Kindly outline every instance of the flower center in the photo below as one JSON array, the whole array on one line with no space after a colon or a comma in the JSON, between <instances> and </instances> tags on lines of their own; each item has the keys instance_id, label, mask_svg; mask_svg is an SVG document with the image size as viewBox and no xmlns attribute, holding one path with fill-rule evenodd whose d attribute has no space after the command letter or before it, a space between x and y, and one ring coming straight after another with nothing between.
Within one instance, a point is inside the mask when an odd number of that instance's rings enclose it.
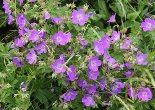
<instances>
[{"instance_id":1,"label":"flower center","mask_svg":"<svg viewBox=\"0 0 155 110\"><path fill-rule=\"evenodd\" d=\"M151 23L147 23L146 27L149 28L151 28Z\"/></svg>"},{"instance_id":2,"label":"flower center","mask_svg":"<svg viewBox=\"0 0 155 110\"><path fill-rule=\"evenodd\" d=\"M77 18L80 22L83 18L83 15L82 14L78 14L80 15L77 15Z\"/></svg>"},{"instance_id":3,"label":"flower center","mask_svg":"<svg viewBox=\"0 0 155 110\"><path fill-rule=\"evenodd\" d=\"M92 66L96 66L96 62L94 61L92 61L91 64Z\"/></svg>"},{"instance_id":4,"label":"flower center","mask_svg":"<svg viewBox=\"0 0 155 110\"><path fill-rule=\"evenodd\" d=\"M147 92L143 92L142 95L144 97L148 96L147 95Z\"/></svg>"},{"instance_id":5,"label":"flower center","mask_svg":"<svg viewBox=\"0 0 155 110\"><path fill-rule=\"evenodd\" d=\"M62 39L59 35L57 38L58 43L59 42L63 41L62 40Z\"/></svg>"}]
</instances>

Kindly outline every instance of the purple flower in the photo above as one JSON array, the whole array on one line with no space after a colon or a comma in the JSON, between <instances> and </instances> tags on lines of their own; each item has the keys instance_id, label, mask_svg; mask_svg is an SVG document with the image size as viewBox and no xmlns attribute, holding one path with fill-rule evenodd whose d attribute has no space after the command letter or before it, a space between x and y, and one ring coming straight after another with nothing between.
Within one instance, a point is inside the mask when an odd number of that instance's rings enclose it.
<instances>
[{"instance_id":1,"label":"purple flower","mask_svg":"<svg viewBox=\"0 0 155 110\"><path fill-rule=\"evenodd\" d=\"M86 106L94 106L95 104L95 102L93 96L89 95L90 94L85 94L83 98L82 97L82 101L85 105Z\"/></svg>"},{"instance_id":2,"label":"purple flower","mask_svg":"<svg viewBox=\"0 0 155 110\"><path fill-rule=\"evenodd\" d=\"M72 65L68 68L70 68L70 71L67 72L68 78L70 81L74 81L78 79L78 75L74 72L76 72L76 67L75 69L74 65Z\"/></svg>"},{"instance_id":3,"label":"purple flower","mask_svg":"<svg viewBox=\"0 0 155 110\"><path fill-rule=\"evenodd\" d=\"M90 12L88 13L89 17L93 17L94 16L94 12Z\"/></svg>"},{"instance_id":4,"label":"purple flower","mask_svg":"<svg viewBox=\"0 0 155 110\"><path fill-rule=\"evenodd\" d=\"M130 62L126 62L124 65L125 68L132 69L131 63Z\"/></svg>"},{"instance_id":5,"label":"purple flower","mask_svg":"<svg viewBox=\"0 0 155 110\"><path fill-rule=\"evenodd\" d=\"M148 63L146 60L148 56L148 54L144 54L141 52L139 52L136 57L137 63L139 65L147 65Z\"/></svg>"},{"instance_id":6,"label":"purple flower","mask_svg":"<svg viewBox=\"0 0 155 110\"><path fill-rule=\"evenodd\" d=\"M109 58L108 61L108 66L112 68L118 68L119 66L119 65L115 59L113 58Z\"/></svg>"},{"instance_id":7,"label":"purple flower","mask_svg":"<svg viewBox=\"0 0 155 110\"><path fill-rule=\"evenodd\" d=\"M152 99L153 96L152 95L151 89L149 88L145 88L140 90L139 90L138 94L138 98L143 101L146 102L147 102L151 99Z\"/></svg>"},{"instance_id":8,"label":"purple flower","mask_svg":"<svg viewBox=\"0 0 155 110\"><path fill-rule=\"evenodd\" d=\"M28 91L27 90L27 86L25 82L22 82L21 85L21 90L24 92Z\"/></svg>"},{"instance_id":9,"label":"purple flower","mask_svg":"<svg viewBox=\"0 0 155 110\"><path fill-rule=\"evenodd\" d=\"M88 77L93 80L96 80L98 76L100 73L99 71L94 71L88 70Z\"/></svg>"},{"instance_id":10,"label":"purple flower","mask_svg":"<svg viewBox=\"0 0 155 110\"><path fill-rule=\"evenodd\" d=\"M91 94L92 93L96 93L97 86L96 85L96 84L90 84L87 89L89 91L87 92Z\"/></svg>"},{"instance_id":11,"label":"purple flower","mask_svg":"<svg viewBox=\"0 0 155 110\"><path fill-rule=\"evenodd\" d=\"M137 95L136 93L136 89L132 87L129 85L128 86L128 91L127 92L130 98L135 99L136 99Z\"/></svg>"},{"instance_id":12,"label":"purple flower","mask_svg":"<svg viewBox=\"0 0 155 110\"><path fill-rule=\"evenodd\" d=\"M52 38L55 43L55 44L60 45L64 45L70 42L71 38L71 36L72 36L70 32L66 33L65 33L61 31L59 31L59 32L53 35Z\"/></svg>"},{"instance_id":13,"label":"purple flower","mask_svg":"<svg viewBox=\"0 0 155 110\"><path fill-rule=\"evenodd\" d=\"M68 91L62 95L61 98L62 98L66 101L68 102L69 101L75 100L76 97L78 93L77 92L72 90L73 89L68 89L70 90L66 90Z\"/></svg>"},{"instance_id":14,"label":"purple flower","mask_svg":"<svg viewBox=\"0 0 155 110\"><path fill-rule=\"evenodd\" d=\"M44 38L46 35L46 31L42 29L43 30L39 30L39 34L40 38Z\"/></svg>"},{"instance_id":15,"label":"purple flower","mask_svg":"<svg viewBox=\"0 0 155 110\"><path fill-rule=\"evenodd\" d=\"M115 82L112 86L112 93L116 94L120 93L125 86L124 83L123 83L119 81L115 81Z\"/></svg>"},{"instance_id":16,"label":"purple flower","mask_svg":"<svg viewBox=\"0 0 155 110\"><path fill-rule=\"evenodd\" d=\"M84 40L83 36L79 36L79 39L82 45L84 46L88 46L89 45L87 40Z\"/></svg>"},{"instance_id":17,"label":"purple flower","mask_svg":"<svg viewBox=\"0 0 155 110\"><path fill-rule=\"evenodd\" d=\"M23 62L22 58L18 57L14 57L13 59L13 63L18 67L20 67L24 66L24 60Z\"/></svg>"},{"instance_id":18,"label":"purple flower","mask_svg":"<svg viewBox=\"0 0 155 110\"><path fill-rule=\"evenodd\" d=\"M151 31L155 29L155 20L149 19L151 18L146 18L144 22L141 23L141 27L142 27L144 32L149 31Z\"/></svg>"},{"instance_id":19,"label":"purple flower","mask_svg":"<svg viewBox=\"0 0 155 110\"><path fill-rule=\"evenodd\" d=\"M107 84L106 78L101 78L100 80L100 84L99 85L102 91L104 90Z\"/></svg>"},{"instance_id":20,"label":"purple flower","mask_svg":"<svg viewBox=\"0 0 155 110\"><path fill-rule=\"evenodd\" d=\"M6 14L10 15L11 13L10 7L9 3L5 0L3 0L3 7L5 11L5 15Z\"/></svg>"},{"instance_id":21,"label":"purple flower","mask_svg":"<svg viewBox=\"0 0 155 110\"><path fill-rule=\"evenodd\" d=\"M115 18L116 16L116 14L115 14L111 15L111 16L107 22L111 23L112 22L116 22Z\"/></svg>"},{"instance_id":22,"label":"purple flower","mask_svg":"<svg viewBox=\"0 0 155 110\"><path fill-rule=\"evenodd\" d=\"M51 17L50 13L46 11L44 14L44 20L47 20L51 18Z\"/></svg>"},{"instance_id":23,"label":"purple flower","mask_svg":"<svg viewBox=\"0 0 155 110\"><path fill-rule=\"evenodd\" d=\"M25 15L23 14L18 14L17 17L17 23L19 28L22 29L26 26L28 22Z\"/></svg>"},{"instance_id":24,"label":"purple flower","mask_svg":"<svg viewBox=\"0 0 155 110\"><path fill-rule=\"evenodd\" d=\"M119 40L120 40L120 31L116 32L118 31L113 31L111 39L112 41L112 43L114 43Z\"/></svg>"},{"instance_id":25,"label":"purple flower","mask_svg":"<svg viewBox=\"0 0 155 110\"><path fill-rule=\"evenodd\" d=\"M18 48L22 47L27 43L21 38L16 38L14 41L14 47L18 47Z\"/></svg>"},{"instance_id":26,"label":"purple flower","mask_svg":"<svg viewBox=\"0 0 155 110\"><path fill-rule=\"evenodd\" d=\"M42 41L39 45L35 46L35 51L36 49L39 55L43 53L46 53L47 51L46 42Z\"/></svg>"},{"instance_id":27,"label":"purple flower","mask_svg":"<svg viewBox=\"0 0 155 110\"><path fill-rule=\"evenodd\" d=\"M30 2L36 2L38 0L30 0Z\"/></svg>"},{"instance_id":28,"label":"purple flower","mask_svg":"<svg viewBox=\"0 0 155 110\"><path fill-rule=\"evenodd\" d=\"M125 71L125 76L128 77L132 76L133 75L133 71L127 71L126 73Z\"/></svg>"},{"instance_id":29,"label":"purple flower","mask_svg":"<svg viewBox=\"0 0 155 110\"><path fill-rule=\"evenodd\" d=\"M19 36L23 36L29 33L30 30L27 28L22 28L24 29L20 29L18 30Z\"/></svg>"},{"instance_id":30,"label":"purple flower","mask_svg":"<svg viewBox=\"0 0 155 110\"><path fill-rule=\"evenodd\" d=\"M88 86L88 84L86 80L81 80L78 82L78 86L82 88L82 90L85 90Z\"/></svg>"},{"instance_id":31,"label":"purple flower","mask_svg":"<svg viewBox=\"0 0 155 110\"><path fill-rule=\"evenodd\" d=\"M94 48L96 52L100 55L102 55L106 50L110 48L110 37L106 35L99 41L94 42Z\"/></svg>"},{"instance_id":32,"label":"purple flower","mask_svg":"<svg viewBox=\"0 0 155 110\"><path fill-rule=\"evenodd\" d=\"M55 73L62 73L66 72L66 68L64 64L65 64L65 61L61 59L57 59L51 66L55 71Z\"/></svg>"},{"instance_id":33,"label":"purple flower","mask_svg":"<svg viewBox=\"0 0 155 110\"><path fill-rule=\"evenodd\" d=\"M86 13L85 15L85 11L82 9L78 10L74 10L72 13L72 15L71 19L73 23L74 21L74 23L79 25L82 26L88 21L88 17L89 17Z\"/></svg>"},{"instance_id":34,"label":"purple flower","mask_svg":"<svg viewBox=\"0 0 155 110\"><path fill-rule=\"evenodd\" d=\"M34 22L30 24L33 29L37 24Z\"/></svg>"},{"instance_id":35,"label":"purple flower","mask_svg":"<svg viewBox=\"0 0 155 110\"><path fill-rule=\"evenodd\" d=\"M13 23L14 19L12 15L8 15L8 24L11 25Z\"/></svg>"},{"instance_id":36,"label":"purple flower","mask_svg":"<svg viewBox=\"0 0 155 110\"><path fill-rule=\"evenodd\" d=\"M63 19L60 17L54 17L56 18L52 18L52 22L56 24L59 24L63 22Z\"/></svg>"},{"instance_id":37,"label":"purple flower","mask_svg":"<svg viewBox=\"0 0 155 110\"><path fill-rule=\"evenodd\" d=\"M26 55L26 57L28 61L29 64L36 64L37 60L37 56L34 50L32 49L31 49L29 54Z\"/></svg>"},{"instance_id":38,"label":"purple flower","mask_svg":"<svg viewBox=\"0 0 155 110\"><path fill-rule=\"evenodd\" d=\"M128 49L130 46L132 42L132 39L126 39L124 43L120 48L121 49Z\"/></svg>"},{"instance_id":39,"label":"purple flower","mask_svg":"<svg viewBox=\"0 0 155 110\"><path fill-rule=\"evenodd\" d=\"M25 0L18 0L20 3L21 6Z\"/></svg>"},{"instance_id":40,"label":"purple flower","mask_svg":"<svg viewBox=\"0 0 155 110\"><path fill-rule=\"evenodd\" d=\"M98 61L98 56L96 56L92 57L90 60L89 58L88 65L90 70L94 71L98 71L98 67L101 66L101 62L102 63L99 59Z\"/></svg>"},{"instance_id":41,"label":"purple flower","mask_svg":"<svg viewBox=\"0 0 155 110\"><path fill-rule=\"evenodd\" d=\"M139 49L137 48L133 45L130 46L131 51L137 51Z\"/></svg>"},{"instance_id":42,"label":"purple flower","mask_svg":"<svg viewBox=\"0 0 155 110\"><path fill-rule=\"evenodd\" d=\"M40 40L41 36L40 38L39 31L37 30L31 30L30 33L29 40L33 41L31 42L33 43Z\"/></svg>"}]
</instances>

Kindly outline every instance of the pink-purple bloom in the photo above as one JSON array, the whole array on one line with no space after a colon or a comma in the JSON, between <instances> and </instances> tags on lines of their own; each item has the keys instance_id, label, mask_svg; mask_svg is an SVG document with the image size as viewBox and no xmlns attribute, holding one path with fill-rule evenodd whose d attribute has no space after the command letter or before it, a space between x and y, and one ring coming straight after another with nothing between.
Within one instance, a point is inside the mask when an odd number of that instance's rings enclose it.
<instances>
[{"instance_id":1,"label":"pink-purple bloom","mask_svg":"<svg viewBox=\"0 0 155 110\"><path fill-rule=\"evenodd\" d=\"M94 71L88 70L88 77L93 80L97 80L98 77L100 73L99 71Z\"/></svg>"},{"instance_id":2,"label":"pink-purple bloom","mask_svg":"<svg viewBox=\"0 0 155 110\"><path fill-rule=\"evenodd\" d=\"M94 93L96 93L97 86L94 82L94 84L89 84L87 89L89 94Z\"/></svg>"},{"instance_id":3,"label":"pink-purple bloom","mask_svg":"<svg viewBox=\"0 0 155 110\"><path fill-rule=\"evenodd\" d=\"M141 23L141 27L142 27L144 32L149 31L153 31L155 28L155 20L149 19L151 18L146 18L144 22Z\"/></svg>"},{"instance_id":4,"label":"pink-purple bloom","mask_svg":"<svg viewBox=\"0 0 155 110\"><path fill-rule=\"evenodd\" d=\"M65 45L71 41L71 36L72 36L70 32L66 33L62 32L64 31L59 31L59 32L53 35L52 38L55 43L55 44L60 45Z\"/></svg>"},{"instance_id":5,"label":"pink-purple bloom","mask_svg":"<svg viewBox=\"0 0 155 110\"><path fill-rule=\"evenodd\" d=\"M101 90L103 91L105 88L107 84L106 78L104 77L105 78L100 78L100 84L99 85Z\"/></svg>"},{"instance_id":6,"label":"pink-purple bloom","mask_svg":"<svg viewBox=\"0 0 155 110\"><path fill-rule=\"evenodd\" d=\"M111 39L112 43L114 43L118 41L119 39L120 41L120 31L113 31Z\"/></svg>"},{"instance_id":7,"label":"pink-purple bloom","mask_svg":"<svg viewBox=\"0 0 155 110\"><path fill-rule=\"evenodd\" d=\"M141 52L139 52L136 57L137 63L139 65L147 65L148 63L146 60L148 56L148 54L144 54Z\"/></svg>"},{"instance_id":8,"label":"pink-purple bloom","mask_svg":"<svg viewBox=\"0 0 155 110\"><path fill-rule=\"evenodd\" d=\"M13 23L14 19L12 15L8 15L8 24L11 25Z\"/></svg>"},{"instance_id":9,"label":"pink-purple bloom","mask_svg":"<svg viewBox=\"0 0 155 110\"><path fill-rule=\"evenodd\" d=\"M66 90L68 91L62 95L61 98L63 98L66 102L70 101L75 100L76 97L78 93L75 91L71 89L68 89L70 90Z\"/></svg>"},{"instance_id":10,"label":"pink-purple bloom","mask_svg":"<svg viewBox=\"0 0 155 110\"><path fill-rule=\"evenodd\" d=\"M36 64L37 60L37 56L35 51L32 49L30 51L26 56L27 59L29 64Z\"/></svg>"},{"instance_id":11,"label":"pink-purple bloom","mask_svg":"<svg viewBox=\"0 0 155 110\"><path fill-rule=\"evenodd\" d=\"M136 93L136 89L132 87L129 85L128 86L128 91L127 92L130 98L135 99L136 99L137 95Z\"/></svg>"},{"instance_id":12,"label":"pink-purple bloom","mask_svg":"<svg viewBox=\"0 0 155 110\"><path fill-rule=\"evenodd\" d=\"M125 76L128 77L132 76L134 72L132 70L128 70L130 71L125 72Z\"/></svg>"},{"instance_id":13,"label":"pink-purple bloom","mask_svg":"<svg viewBox=\"0 0 155 110\"><path fill-rule=\"evenodd\" d=\"M122 49L129 49L131 45L132 41L132 39L125 39L124 44L119 48Z\"/></svg>"},{"instance_id":14,"label":"pink-purple bloom","mask_svg":"<svg viewBox=\"0 0 155 110\"><path fill-rule=\"evenodd\" d=\"M51 18L51 17L50 13L46 11L44 14L44 20L47 20Z\"/></svg>"},{"instance_id":15,"label":"pink-purple bloom","mask_svg":"<svg viewBox=\"0 0 155 110\"><path fill-rule=\"evenodd\" d=\"M22 39L24 38L16 38L14 41L14 45L13 43L14 47L18 48L22 47L27 43Z\"/></svg>"},{"instance_id":16,"label":"pink-purple bloom","mask_svg":"<svg viewBox=\"0 0 155 110\"><path fill-rule=\"evenodd\" d=\"M94 106L95 104L94 97L89 94L85 94L83 98L82 97L82 101L85 105L86 106Z\"/></svg>"},{"instance_id":17,"label":"pink-purple bloom","mask_svg":"<svg viewBox=\"0 0 155 110\"><path fill-rule=\"evenodd\" d=\"M39 55L43 53L46 53L47 51L46 43L47 42L43 41L41 43L36 46L35 47L36 52L37 51Z\"/></svg>"},{"instance_id":18,"label":"pink-purple bloom","mask_svg":"<svg viewBox=\"0 0 155 110\"><path fill-rule=\"evenodd\" d=\"M40 40L41 38L39 34L39 31L37 30L31 30L30 33L29 40L33 42L31 43L33 43Z\"/></svg>"},{"instance_id":19,"label":"pink-purple bloom","mask_svg":"<svg viewBox=\"0 0 155 110\"><path fill-rule=\"evenodd\" d=\"M98 56L93 56L95 57L90 58L88 62L89 69L93 71L98 71L98 67L101 66L102 63L101 60L98 59Z\"/></svg>"},{"instance_id":20,"label":"pink-purple bloom","mask_svg":"<svg viewBox=\"0 0 155 110\"><path fill-rule=\"evenodd\" d=\"M55 73L62 73L66 72L66 68L64 64L65 64L65 61L62 59L57 59L51 66L55 71Z\"/></svg>"},{"instance_id":21,"label":"pink-purple bloom","mask_svg":"<svg viewBox=\"0 0 155 110\"><path fill-rule=\"evenodd\" d=\"M104 54L105 51L110 48L110 42L111 40L109 36L106 35L99 41L94 42L94 48L96 52L100 55Z\"/></svg>"},{"instance_id":22,"label":"pink-purple bloom","mask_svg":"<svg viewBox=\"0 0 155 110\"><path fill-rule=\"evenodd\" d=\"M111 16L107 22L111 23L117 21L115 20L116 14L114 14L112 15Z\"/></svg>"},{"instance_id":23,"label":"pink-purple bloom","mask_svg":"<svg viewBox=\"0 0 155 110\"><path fill-rule=\"evenodd\" d=\"M27 86L25 82L22 82L21 84L21 88L22 92L26 92L27 90Z\"/></svg>"},{"instance_id":24,"label":"pink-purple bloom","mask_svg":"<svg viewBox=\"0 0 155 110\"><path fill-rule=\"evenodd\" d=\"M86 14L85 15L85 11L82 9L78 10L74 10L72 13L72 15L71 19L73 23L74 21L74 23L79 25L82 26L88 21L89 16Z\"/></svg>"},{"instance_id":25,"label":"pink-purple bloom","mask_svg":"<svg viewBox=\"0 0 155 110\"><path fill-rule=\"evenodd\" d=\"M116 80L112 86L112 92L113 94L117 94L120 93L125 86L125 84L124 83L117 80Z\"/></svg>"},{"instance_id":26,"label":"pink-purple bloom","mask_svg":"<svg viewBox=\"0 0 155 110\"><path fill-rule=\"evenodd\" d=\"M54 17L53 19L52 17L52 22L56 24L59 24L63 22L63 19L60 17Z\"/></svg>"},{"instance_id":27,"label":"pink-purple bloom","mask_svg":"<svg viewBox=\"0 0 155 110\"><path fill-rule=\"evenodd\" d=\"M18 0L20 3L21 6L25 0Z\"/></svg>"},{"instance_id":28,"label":"pink-purple bloom","mask_svg":"<svg viewBox=\"0 0 155 110\"><path fill-rule=\"evenodd\" d=\"M88 84L86 80L81 80L78 82L78 86L82 88L82 90L85 90L88 86Z\"/></svg>"},{"instance_id":29,"label":"pink-purple bloom","mask_svg":"<svg viewBox=\"0 0 155 110\"><path fill-rule=\"evenodd\" d=\"M138 93L138 98L143 101L146 102L147 102L151 99L152 99L153 96L152 95L151 89L149 88L142 88L144 89L140 89Z\"/></svg>"},{"instance_id":30,"label":"pink-purple bloom","mask_svg":"<svg viewBox=\"0 0 155 110\"><path fill-rule=\"evenodd\" d=\"M23 14L18 14L17 17L17 23L19 28L21 29L25 28L28 22L25 15Z\"/></svg>"},{"instance_id":31,"label":"pink-purple bloom","mask_svg":"<svg viewBox=\"0 0 155 110\"><path fill-rule=\"evenodd\" d=\"M13 59L13 63L18 67L20 67L24 66L24 62L22 58L18 57L14 57Z\"/></svg>"},{"instance_id":32,"label":"pink-purple bloom","mask_svg":"<svg viewBox=\"0 0 155 110\"><path fill-rule=\"evenodd\" d=\"M71 69L67 72L68 78L70 81L74 81L78 79L78 75L76 73L76 69L74 65L72 65L68 68Z\"/></svg>"}]
</instances>

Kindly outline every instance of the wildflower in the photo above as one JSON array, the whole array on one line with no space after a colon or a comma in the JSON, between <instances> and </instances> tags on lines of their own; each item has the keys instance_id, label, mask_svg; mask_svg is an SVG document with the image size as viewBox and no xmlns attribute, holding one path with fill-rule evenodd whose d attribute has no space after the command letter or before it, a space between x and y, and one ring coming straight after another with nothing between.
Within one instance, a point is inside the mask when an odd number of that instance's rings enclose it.
<instances>
[{"instance_id":1,"label":"wildflower","mask_svg":"<svg viewBox=\"0 0 155 110\"><path fill-rule=\"evenodd\" d=\"M146 59L148 56L148 54L144 54L141 52L139 52L136 57L137 63L139 65L147 65L148 63L146 60Z\"/></svg>"},{"instance_id":2,"label":"wildflower","mask_svg":"<svg viewBox=\"0 0 155 110\"><path fill-rule=\"evenodd\" d=\"M89 91L87 92L91 94L92 93L96 93L96 91L97 87L95 83L94 84L90 84L87 89Z\"/></svg>"},{"instance_id":3,"label":"wildflower","mask_svg":"<svg viewBox=\"0 0 155 110\"><path fill-rule=\"evenodd\" d=\"M46 53L47 51L46 42L42 41L39 45L35 46L35 51L36 49L39 55L43 53Z\"/></svg>"},{"instance_id":4,"label":"wildflower","mask_svg":"<svg viewBox=\"0 0 155 110\"><path fill-rule=\"evenodd\" d=\"M114 43L119 40L120 40L120 31L116 32L118 31L113 31L111 39L112 41L112 43Z\"/></svg>"},{"instance_id":5,"label":"wildflower","mask_svg":"<svg viewBox=\"0 0 155 110\"><path fill-rule=\"evenodd\" d=\"M126 39L124 43L120 48L121 49L128 49L130 46L132 42L132 39Z\"/></svg>"},{"instance_id":6,"label":"wildflower","mask_svg":"<svg viewBox=\"0 0 155 110\"><path fill-rule=\"evenodd\" d=\"M144 32L149 31L150 31L154 30L155 26L155 20L149 19L151 18L146 18L144 22L141 23L141 27L142 27Z\"/></svg>"},{"instance_id":7,"label":"wildflower","mask_svg":"<svg viewBox=\"0 0 155 110\"><path fill-rule=\"evenodd\" d=\"M9 3L5 0L3 0L3 7L5 11L5 15L6 14L10 15L11 13L10 7Z\"/></svg>"},{"instance_id":8,"label":"wildflower","mask_svg":"<svg viewBox=\"0 0 155 110\"><path fill-rule=\"evenodd\" d=\"M110 48L110 37L106 35L99 41L94 42L94 48L96 52L100 55L104 54L105 51Z\"/></svg>"},{"instance_id":9,"label":"wildflower","mask_svg":"<svg viewBox=\"0 0 155 110\"><path fill-rule=\"evenodd\" d=\"M112 22L116 22L115 18L116 16L116 14L115 14L111 15L111 16L107 22L112 23Z\"/></svg>"},{"instance_id":10,"label":"wildflower","mask_svg":"<svg viewBox=\"0 0 155 110\"><path fill-rule=\"evenodd\" d=\"M132 69L131 63L130 62L126 62L125 64L124 62L124 67L130 69Z\"/></svg>"},{"instance_id":11,"label":"wildflower","mask_svg":"<svg viewBox=\"0 0 155 110\"><path fill-rule=\"evenodd\" d=\"M85 90L88 86L88 84L86 80L81 80L78 82L78 86L82 88L82 90Z\"/></svg>"},{"instance_id":12,"label":"wildflower","mask_svg":"<svg viewBox=\"0 0 155 110\"><path fill-rule=\"evenodd\" d=\"M102 91L104 90L107 84L106 78L100 78L100 82L99 85Z\"/></svg>"},{"instance_id":13,"label":"wildflower","mask_svg":"<svg viewBox=\"0 0 155 110\"><path fill-rule=\"evenodd\" d=\"M98 61L98 56L96 56L92 57L91 59L89 59L88 63L89 61L88 65L90 70L94 71L98 71L98 67L101 66L101 62L102 63L99 59Z\"/></svg>"},{"instance_id":14,"label":"wildflower","mask_svg":"<svg viewBox=\"0 0 155 110\"><path fill-rule=\"evenodd\" d=\"M17 23L19 28L22 29L26 26L28 22L25 15L23 14L18 14L17 17Z\"/></svg>"},{"instance_id":15,"label":"wildflower","mask_svg":"<svg viewBox=\"0 0 155 110\"><path fill-rule=\"evenodd\" d=\"M140 90L139 90L138 94L138 98L143 101L146 102L147 102L151 99L152 99L153 96L152 95L151 89L149 88L145 88Z\"/></svg>"},{"instance_id":16,"label":"wildflower","mask_svg":"<svg viewBox=\"0 0 155 110\"><path fill-rule=\"evenodd\" d=\"M51 18L51 17L50 13L46 11L44 14L44 20L47 20Z\"/></svg>"},{"instance_id":17,"label":"wildflower","mask_svg":"<svg viewBox=\"0 0 155 110\"><path fill-rule=\"evenodd\" d=\"M118 68L119 66L119 65L115 59L111 57L111 58L108 59L108 66L112 68Z\"/></svg>"},{"instance_id":18,"label":"wildflower","mask_svg":"<svg viewBox=\"0 0 155 110\"><path fill-rule=\"evenodd\" d=\"M31 30L30 33L29 40L33 41L31 42L33 43L40 40L41 36L40 38L39 31L37 30Z\"/></svg>"},{"instance_id":19,"label":"wildflower","mask_svg":"<svg viewBox=\"0 0 155 110\"><path fill-rule=\"evenodd\" d=\"M78 25L82 26L88 21L88 17L89 17L86 13L85 15L85 11L82 9L78 10L74 10L72 13L72 17L71 18L72 22L76 23L74 24L80 24Z\"/></svg>"},{"instance_id":20,"label":"wildflower","mask_svg":"<svg viewBox=\"0 0 155 110\"><path fill-rule=\"evenodd\" d=\"M20 3L21 6L25 0L18 0Z\"/></svg>"},{"instance_id":21,"label":"wildflower","mask_svg":"<svg viewBox=\"0 0 155 110\"><path fill-rule=\"evenodd\" d=\"M31 49L29 54L26 55L27 60L28 58L28 63L31 64L36 64L37 60L37 56L34 50L32 49Z\"/></svg>"},{"instance_id":22,"label":"wildflower","mask_svg":"<svg viewBox=\"0 0 155 110\"><path fill-rule=\"evenodd\" d=\"M61 31L57 32L59 33L54 34L52 38L55 43L55 44L60 45L64 45L70 42L71 38L71 33L70 32L66 33L65 33Z\"/></svg>"},{"instance_id":23,"label":"wildflower","mask_svg":"<svg viewBox=\"0 0 155 110\"><path fill-rule=\"evenodd\" d=\"M24 46L26 43L22 38L16 38L14 41L14 46L19 48Z\"/></svg>"},{"instance_id":24,"label":"wildflower","mask_svg":"<svg viewBox=\"0 0 155 110\"><path fill-rule=\"evenodd\" d=\"M28 91L27 90L27 86L25 82L22 82L21 85L21 90L24 92Z\"/></svg>"},{"instance_id":25,"label":"wildflower","mask_svg":"<svg viewBox=\"0 0 155 110\"><path fill-rule=\"evenodd\" d=\"M36 2L38 0L30 0L30 2Z\"/></svg>"},{"instance_id":26,"label":"wildflower","mask_svg":"<svg viewBox=\"0 0 155 110\"><path fill-rule=\"evenodd\" d=\"M125 72L125 76L128 77L129 77L133 75L133 71L130 70L130 71Z\"/></svg>"},{"instance_id":27,"label":"wildflower","mask_svg":"<svg viewBox=\"0 0 155 110\"><path fill-rule=\"evenodd\" d=\"M24 60L23 62L22 58L18 57L14 57L13 59L13 63L16 64L17 67L22 67L24 64Z\"/></svg>"},{"instance_id":28,"label":"wildflower","mask_svg":"<svg viewBox=\"0 0 155 110\"><path fill-rule=\"evenodd\" d=\"M11 25L12 24L14 20L12 15L8 15L8 24Z\"/></svg>"},{"instance_id":29,"label":"wildflower","mask_svg":"<svg viewBox=\"0 0 155 110\"><path fill-rule=\"evenodd\" d=\"M43 30L39 30L39 34L40 38L42 38L43 39L46 35L46 31L42 29Z\"/></svg>"},{"instance_id":30,"label":"wildflower","mask_svg":"<svg viewBox=\"0 0 155 110\"><path fill-rule=\"evenodd\" d=\"M98 76L100 73L99 71L94 71L88 70L88 77L93 80L96 80Z\"/></svg>"},{"instance_id":31,"label":"wildflower","mask_svg":"<svg viewBox=\"0 0 155 110\"><path fill-rule=\"evenodd\" d=\"M51 66L55 71L55 73L62 73L66 72L66 68L64 64L65 64L65 61L61 59L57 59Z\"/></svg>"},{"instance_id":32,"label":"wildflower","mask_svg":"<svg viewBox=\"0 0 155 110\"><path fill-rule=\"evenodd\" d=\"M120 93L125 86L124 83L121 82L116 80L112 86L112 93L116 94Z\"/></svg>"},{"instance_id":33,"label":"wildflower","mask_svg":"<svg viewBox=\"0 0 155 110\"><path fill-rule=\"evenodd\" d=\"M52 18L52 22L56 24L59 24L63 22L63 19L60 17L54 17L56 18Z\"/></svg>"},{"instance_id":34,"label":"wildflower","mask_svg":"<svg viewBox=\"0 0 155 110\"><path fill-rule=\"evenodd\" d=\"M130 98L135 99L136 99L137 95L136 94L136 89L132 87L129 85L128 86L128 91L127 92Z\"/></svg>"},{"instance_id":35,"label":"wildflower","mask_svg":"<svg viewBox=\"0 0 155 110\"><path fill-rule=\"evenodd\" d=\"M78 75L74 72L76 72L76 67L75 69L74 65L72 65L68 68L70 68L70 71L67 72L68 78L70 81L74 81L78 79Z\"/></svg>"},{"instance_id":36,"label":"wildflower","mask_svg":"<svg viewBox=\"0 0 155 110\"><path fill-rule=\"evenodd\" d=\"M66 101L68 102L69 101L75 100L76 97L78 93L77 92L72 90L73 89L68 89L70 90L66 90L68 91L62 95L61 98L62 98Z\"/></svg>"},{"instance_id":37,"label":"wildflower","mask_svg":"<svg viewBox=\"0 0 155 110\"><path fill-rule=\"evenodd\" d=\"M83 98L82 97L82 102L87 106L91 106L95 105L95 102L93 96L89 95L90 94L85 94Z\"/></svg>"}]
</instances>

